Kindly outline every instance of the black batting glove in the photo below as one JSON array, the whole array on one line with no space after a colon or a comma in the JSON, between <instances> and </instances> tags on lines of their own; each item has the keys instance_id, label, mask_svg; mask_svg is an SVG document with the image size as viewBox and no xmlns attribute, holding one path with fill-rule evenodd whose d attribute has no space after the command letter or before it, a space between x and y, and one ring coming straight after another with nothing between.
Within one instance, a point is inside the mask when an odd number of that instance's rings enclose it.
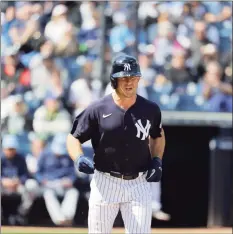
<instances>
[{"instance_id":1,"label":"black batting glove","mask_svg":"<svg viewBox=\"0 0 233 234\"><path fill-rule=\"evenodd\" d=\"M162 174L162 161L159 157L155 157L152 159L151 166L148 170L146 178L147 182L159 182L161 180Z\"/></svg>"}]
</instances>

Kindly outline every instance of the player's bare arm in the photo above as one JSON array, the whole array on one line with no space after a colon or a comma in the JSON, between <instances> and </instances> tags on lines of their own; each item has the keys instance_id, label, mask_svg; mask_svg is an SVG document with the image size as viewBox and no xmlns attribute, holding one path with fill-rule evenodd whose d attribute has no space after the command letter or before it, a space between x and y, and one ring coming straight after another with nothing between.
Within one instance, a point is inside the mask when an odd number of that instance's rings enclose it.
<instances>
[{"instance_id":1,"label":"player's bare arm","mask_svg":"<svg viewBox=\"0 0 233 234\"><path fill-rule=\"evenodd\" d=\"M80 141L73 136L74 135L68 134L67 139L67 149L70 156L73 161L77 160L79 156L83 155L83 152L82 147Z\"/></svg>"},{"instance_id":2,"label":"player's bare arm","mask_svg":"<svg viewBox=\"0 0 233 234\"><path fill-rule=\"evenodd\" d=\"M158 158L162 159L164 152L166 140L165 139L165 134L163 128L161 130L161 137L158 137L154 139L150 137L149 140L149 145L152 158L155 157L160 157Z\"/></svg>"},{"instance_id":3,"label":"player's bare arm","mask_svg":"<svg viewBox=\"0 0 233 234\"><path fill-rule=\"evenodd\" d=\"M150 182L158 182L161 180L162 174L162 160L165 147L165 136L163 128L161 128L160 134L161 135L155 138L150 137L149 140L149 146L151 154L152 160L150 166L150 167L148 170L147 177L147 181Z\"/></svg>"},{"instance_id":4,"label":"player's bare arm","mask_svg":"<svg viewBox=\"0 0 233 234\"><path fill-rule=\"evenodd\" d=\"M81 172L88 174L92 174L94 171L94 166L92 161L84 155L80 141L73 136L72 134L68 134L67 139L67 149L70 156L73 160L76 168L78 170Z\"/></svg>"}]
</instances>

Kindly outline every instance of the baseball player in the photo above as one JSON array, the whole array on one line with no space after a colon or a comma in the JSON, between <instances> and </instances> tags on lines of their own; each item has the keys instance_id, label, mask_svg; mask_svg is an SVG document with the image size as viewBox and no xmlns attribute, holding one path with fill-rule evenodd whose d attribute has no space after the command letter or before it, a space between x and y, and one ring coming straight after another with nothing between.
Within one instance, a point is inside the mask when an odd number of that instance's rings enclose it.
<instances>
[{"instance_id":1,"label":"baseball player","mask_svg":"<svg viewBox=\"0 0 233 234\"><path fill-rule=\"evenodd\" d=\"M74 121L72 129L67 138L67 148L70 155L79 171L89 174L94 173L90 186L91 188L89 202L88 228L90 233L111 233L115 219L120 209L125 226L126 233L150 233L151 229L152 205L151 182L156 182L160 181L162 174L162 160L165 144L165 137L161 122L161 112L159 108L156 104L145 99L137 94L137 89L141 74L139 64L135 58L127 55L120 55L114 60L110 77L111 83L114 89L112 93L93 103L77 116ZM81 144L90 139L94 150L94 162L84 155Z\"/></svg>"}]
</instances>

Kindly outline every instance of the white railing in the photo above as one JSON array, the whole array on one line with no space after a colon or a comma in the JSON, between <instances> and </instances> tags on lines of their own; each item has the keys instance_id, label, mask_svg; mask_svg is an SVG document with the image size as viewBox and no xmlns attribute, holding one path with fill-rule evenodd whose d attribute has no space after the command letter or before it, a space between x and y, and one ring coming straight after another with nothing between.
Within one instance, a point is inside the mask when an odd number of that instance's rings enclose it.
<instances>
[{"instance_id":1,"label":"white railing","mask_svg":"<svg viewBox=\"0 0 233 234\"><path fill-rule=\"evenodd\" d=\"M162 111L162 117L164 126L165 125L189 125L194 126L192 125L201 126L216 126L230 128L232 127L232 113L222 113L202 112L189 112L181 111L183 112L177 111Z\"/></svg>"}]
</instances>

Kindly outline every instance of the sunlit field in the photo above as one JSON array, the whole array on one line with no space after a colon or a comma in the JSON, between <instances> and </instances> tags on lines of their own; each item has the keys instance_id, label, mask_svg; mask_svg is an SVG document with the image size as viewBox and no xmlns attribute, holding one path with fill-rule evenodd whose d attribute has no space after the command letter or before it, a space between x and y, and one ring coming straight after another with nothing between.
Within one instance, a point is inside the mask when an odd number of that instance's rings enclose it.
<instances>
[{"instance_id":1,"label":"sunlit field","mask_svg":"<svg viewBox=\"0 0 233 234\"><path fill-rule=\"evenodd\" d=\"M74 233L79 234L87 234L88 232L86 228L55 228L35 227L2 227L1 229L1 233L6 234L25 234L29 233L36 234L42 234L59 233L70 234ZM217 234L229 234L233 233L231 228L210 228L212 229L204 228L199 228L191 229L193 228L187 229L188 228L182 229L172 229L161 228L157 229L152 229L152 233L160 234L171 234L179 233L192 234L196 233L205 234L212 234L210 233ZM124 229L120 228L116 228L111 232L116 234L119 233L124 233Z\"/></svg>"}]
</instances>

